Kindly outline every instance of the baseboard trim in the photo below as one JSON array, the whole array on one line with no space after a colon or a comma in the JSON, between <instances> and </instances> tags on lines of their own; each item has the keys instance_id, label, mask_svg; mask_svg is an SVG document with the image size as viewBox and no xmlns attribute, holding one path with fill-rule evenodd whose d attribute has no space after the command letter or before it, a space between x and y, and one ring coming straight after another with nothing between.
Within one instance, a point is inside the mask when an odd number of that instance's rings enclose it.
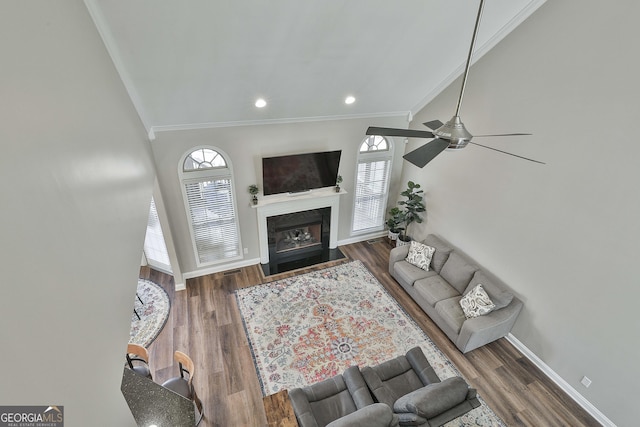
<instances>
[{"instance_id":1,"label":"baseboard trim","mask_svg":"<svg viewBox=\"0 0 640 427\"><path fill-rule=\"evenodd\" d=\"M352 236L346 239L338 240L338 246L341 246L356 243L373 239L383 237L388 235L388 231L379 231L377 232L369 233Z\"/></svg>"},{"instance_id":2,"label":"baseboard trim","mask_svg":"<svg viewBox=\"0 0 640 427\"><path fill-rule=\"evenodd\" d=\"M204 269L193 271L183 273L183 278L185 281L188 279L199 277L220 272L249 266L257 264L260 264L260 258L254 258L230 263L226 263ZM340 246L382 237L387 235L387 231L381 231L379 232L371 233L359 235L343 240L338 241L336 245ZM180 285L176 284L175 290L186 290L186 282Z\"/></svg>"},{"instance_id":3,"label":"baseboard trim","mask_svg":"<svg viewBox=\"0 0 640 427\"><path fill-rule=\"evenodd\" d=\"M198 277L221 272L249 266L261 263L259 258L254 258L230 263L226 263L200 270L182 273L185 280Z\"/></svg>"},{"instance_id":4,"label":"baseboard trim","mask_svg":"<svg viewBox=\"0 0 640 427\"><path fill-rule=\"evenodd\" d=\"M582 407L604 427L616 427L616 425L610 420L583 396L552 369L541 359L513 335L510 333L505 337L509 342L534 364L566 393Z\"/></svg>"}]
</instances>

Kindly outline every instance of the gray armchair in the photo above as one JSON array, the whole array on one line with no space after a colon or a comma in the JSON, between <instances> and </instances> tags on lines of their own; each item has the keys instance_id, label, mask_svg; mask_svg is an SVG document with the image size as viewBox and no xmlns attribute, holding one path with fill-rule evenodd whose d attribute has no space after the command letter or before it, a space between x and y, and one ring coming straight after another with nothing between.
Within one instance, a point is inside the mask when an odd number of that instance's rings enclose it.
<instances>
[{"instance_id":1,"label":"gray armchair","mask_svg":"<svg viewBox=\"0 0 640 427\"><path fill-rule=\"evenodd\" d=\"M392 407L394 412L398 415L400 426L440 426L481 405L476 395L476 390L469 387L462 377L453 377L441 381L427 360L420 347L415 347L404 356L400 356L377 366L362 368L361 372L369 388L373 393L377 401Z\"/></svg>"},{"instance_id":2,"label":"gray armchair","mask_svg":"<svg viewBox=\"0 0 640 427\"><path fill-rule=\"evenodd\" d=\"M357 366L351 366L343 374L303 388L296 388L289 391L289 396L300 427L398 427L398 419L389 406L382 403L375 403Z\"/></svg>"}]
</instances>

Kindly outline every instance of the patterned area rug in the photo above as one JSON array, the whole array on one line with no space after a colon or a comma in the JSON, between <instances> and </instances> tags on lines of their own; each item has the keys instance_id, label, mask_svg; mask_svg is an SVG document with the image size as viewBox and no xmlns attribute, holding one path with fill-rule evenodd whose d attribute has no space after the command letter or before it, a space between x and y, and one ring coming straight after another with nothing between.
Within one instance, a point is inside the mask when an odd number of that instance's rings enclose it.
<instances>
[{"instance_id":1,"label":"patterned area rug","mask_svg":"<svg viewBox=\"0 0 640 427\"><path fill-rule=\"evenodd\" d=\"M283 390L309 385L341 373L350 365L375 365L405 353L414 346L420 346L441 379L460 375L456 368L388 293L359 260L326 269L236 291L236 295L264 396ZM481 398L482 405L445 426L505 426Z\"/></svg>"},{"instance_id":2,"label":"patterned area rug","mask_svg":"<svg viewBox=\"0 0 640 427\"><path fill-rule=\"evenodd\" d=\"M148 280L142 279L138 279L137 296L134 301L134 311L132 314L132 319L129 342L138 344L144 347L148 347L162 330L168 318L170 309L170 303L169 298L165 290L158 285Z\"/></svg>"}]
</instances>

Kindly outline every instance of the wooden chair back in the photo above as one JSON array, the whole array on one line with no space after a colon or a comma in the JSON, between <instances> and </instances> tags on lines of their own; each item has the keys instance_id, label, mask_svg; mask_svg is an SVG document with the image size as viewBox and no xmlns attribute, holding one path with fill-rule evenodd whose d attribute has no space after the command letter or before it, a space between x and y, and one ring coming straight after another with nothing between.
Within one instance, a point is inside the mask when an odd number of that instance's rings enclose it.
<instances>
[{"instance_id":1,"label":"wooden chair back","mask_svg":"<svg viewBox=\"0 0 640 427\"><path fill-rule=\"evenodd\" d=\"M139 361L143 362L148 365L149 357L148 351L145 347L135 344L129 343L127 347L127 352L126 354L127 362L130 368L133 368L133 361Z\"/></svg>"},{"instance_id":2,"label":"wooden chair back","mask_svg":"<svg viewBox=\"0 0 640 427\"><path fill-rule=\"evenodd\" d=\"M190 357L184 353L180 351L174 351L174 360L179 363L180 374L181 378L184 378L185 371L188 375L188 384L192 390L192 381L195 371L194 364Z\"/></svg>"}]
</instances>

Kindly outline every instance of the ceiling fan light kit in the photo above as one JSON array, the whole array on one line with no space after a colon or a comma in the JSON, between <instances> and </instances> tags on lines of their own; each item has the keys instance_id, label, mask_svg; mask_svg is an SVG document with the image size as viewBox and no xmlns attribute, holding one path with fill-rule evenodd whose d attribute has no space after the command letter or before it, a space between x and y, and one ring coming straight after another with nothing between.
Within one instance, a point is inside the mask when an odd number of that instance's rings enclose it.
<instances>
[{"instance_id":1,"label":"ceiling fan light kit","mask_svg":"<svg viewBox=\"0 0 640 427\"><path fill-rule=\"evenodd\" d=\"M400 129L373 127L368 128L366 134L370 135L428 138L433 140L403 156L405 160L421 168L443 151L448 150L456 151L465 148L469 143L533 162L545 164L541 162L493 148L471 142L473 136L465 127L459 116L470 67L485 0L480 0L480 3L467 58L460 91L454 116L444 124L437 119L423 124L433 132L408 129ZM493 137L504 136L531 135L522 133L512 134L481 135L477 136L489 136Z\"/></svg>"}]
</instances>

